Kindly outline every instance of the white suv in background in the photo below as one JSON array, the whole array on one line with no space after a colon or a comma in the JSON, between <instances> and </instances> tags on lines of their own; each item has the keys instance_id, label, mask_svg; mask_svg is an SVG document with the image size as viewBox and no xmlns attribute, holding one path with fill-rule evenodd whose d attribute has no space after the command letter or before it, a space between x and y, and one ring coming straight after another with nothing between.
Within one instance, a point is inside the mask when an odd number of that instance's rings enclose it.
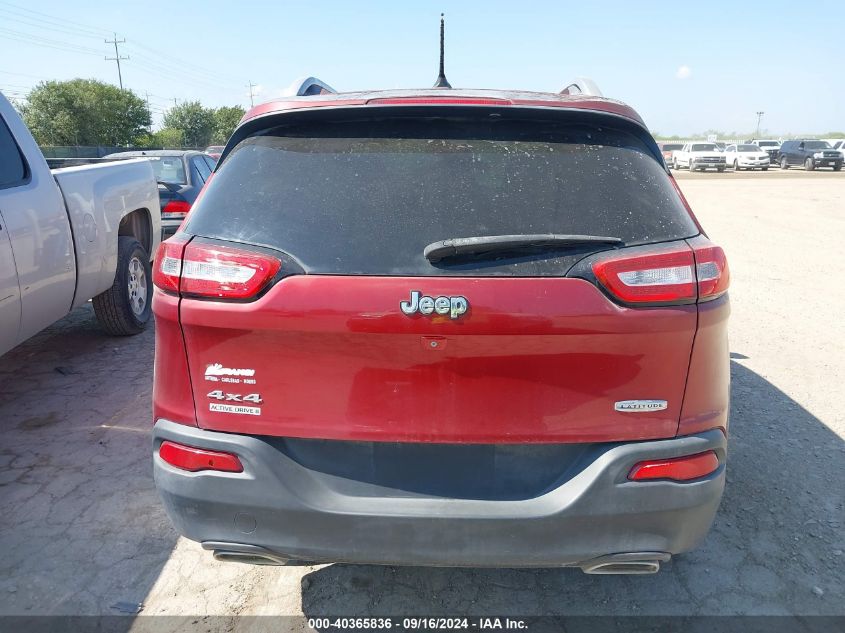
<instances>
[{"instance_id":1,"label":"white suv in background","mask_svg":"<svg viewBox=\"0 0 845 633\"><path fill-rule=\"evenodd\" d=\"M738 171L745 169L751 170L755 169L768 170L770 163L770 159L768 153L755 144L733 144L727 146L724 151L727 165Z\"/></svg>"}]
</instances>

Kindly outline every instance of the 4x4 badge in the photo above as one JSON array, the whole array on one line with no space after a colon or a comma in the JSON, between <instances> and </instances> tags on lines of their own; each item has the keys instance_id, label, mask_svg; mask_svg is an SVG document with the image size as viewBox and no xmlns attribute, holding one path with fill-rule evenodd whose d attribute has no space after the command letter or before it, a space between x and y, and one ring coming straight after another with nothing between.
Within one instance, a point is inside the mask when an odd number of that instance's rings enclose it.
<instances>
[{"instance_id":1,"label":"4x4 badge","mask_svg":"<svg viewBox=\"0 0 845 633\"><path fill-rule=\"evenodd\" d=\"M462 296L439 296L435 298L423 295L420 291L414 291L410 292L410 300L400 302L400 308L404 314L411 316L418 312L423 315L430 315L434 313L441 315L449 314L452 319L456 319L467 312L469 305L468 300Z\"/></svg>"}]
</instances>

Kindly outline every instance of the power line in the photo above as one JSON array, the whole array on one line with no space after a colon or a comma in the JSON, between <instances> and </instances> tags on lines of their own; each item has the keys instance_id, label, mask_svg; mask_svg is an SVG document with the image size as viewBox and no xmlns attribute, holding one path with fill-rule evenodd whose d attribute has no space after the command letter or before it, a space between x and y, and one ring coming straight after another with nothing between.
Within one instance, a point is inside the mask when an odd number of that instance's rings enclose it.
<instances>
[{"instance_id":1,"label":"power line","mask_svg":"<svg viewBox=\"0 0 845 633\"><path fill-rule=\"evenodd\" d=\"M236 79L229 75L225 75L217 69L210 69L192 62L176 58L169 52L166 53L139 42L133 42L128 46L142 49L163 60L170 64L177 64L184 67L191 68L203 73L213 80L219 82L220 77L225 76L231 80Z\"/></svg>"},{"instance_id":2,"label":"power line","mask_svg":"<svg viewBox=\"0 0 845 633\"><path fill-rule=\"evenodd\" d=\"M114 39L105 41L115 45L115 58L107 58L118 63L119 79L122 86L122 70L116 58L121 57L116 43L124 44L132 49L133 67L138 65L137 57L146 60L146 66L156 69L156 75L166 75L183 83L196 83L219 89L221 77L228 77L228 81L235 81L234 77L221 73L219 69L210 69L190 61L175 59L170 52L165 53L138 42L116 42L117 36L113 33ZM0 11L6 14L6 18L26 25L50 30L73 37L98 38L109 32L103 29L0 0ZM28 33L6 29L9 39L20 41L43 47L99 56L103 54L89 47L62 40L52 40ZM147 50L154 58L138 53L136 49ZM163 67L161 59L167 65ZM185 68L188 72L178 69Z\"/></svg>"},{"instance_id":3,"label":"power line","mask_svg":"<svg viewBox=\"0 0 845 633\"><path fill-rule=\"evenodd\" d=\"M111 58L109 57L105 57L105 60L110 61L116 61L118 70L119 78L120 89L123 90L123 86L121 68L120 64L121 60L127 60L130 58L127 56L122 58L119 53L118 44L126 42L125 38L121 40L117 39L116 33L114 33L114 40L105 40L105 43L109 43L114 44L115 52L115 57Z\"/></svg>"},{"instance_id":4,"label":"power line","mask_svg":"<svg viewBox=\"0 0 845 633\"><path fill-rule=\"evenodd\" d=\"M33 20L30 16L22 16L12 13L0 6L0 12L4 13L3 19L11 22L15 22L30 27L34 27L40 30L46 30L53 31L67 35L93 39L100 39L101 36L88 33L69 27L55 25L51 22L41 21L37 19Z\"/></svg>"},{"instance_id":5,"label":"power line","mask_svg":"<svg viewBox=\"0 0 845 633\"><path fill-rule=\"evenodd\" d=\"M54 48L64 49L69 51L95 55L102 55L101 51L93 48L71 43L66 41L47 38L23 31L19 31L0 27L0 31L6 37L34 44L48 46Z\"/></svg>"},{"instance_id":6,"label":"power line","mask_svg":"<svg viewBox=\"0 0 845 633\"><path fill-rule=\"evenodd\" d=\"M2 1L0 4L8 6L16 10L42 17L35 17L25 16L31 19L49 23L58 24L65 27L72 25L81 31L87 31L93 37L102 37L110 32L108 30L90 26L64 18L60 18L55 16L8 2Z\"/></svg>"}]
</instances>

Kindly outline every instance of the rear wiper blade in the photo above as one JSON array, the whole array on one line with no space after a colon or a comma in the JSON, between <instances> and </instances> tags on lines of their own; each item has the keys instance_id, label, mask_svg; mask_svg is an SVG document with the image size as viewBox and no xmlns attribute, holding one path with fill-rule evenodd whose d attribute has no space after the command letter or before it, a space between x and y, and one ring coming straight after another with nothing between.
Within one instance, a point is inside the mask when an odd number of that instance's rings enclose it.
<instances>
[{"instance_id":1,"label":"rear wiper blade","mask_svg":"<svg viewBox=\"0 0 845 633\"><path fill-rule=\"evenodd\" d=\"M617 237L585 235L555 234L498 235L454 238L434 242L426 246L423 254L430 262L435 263L447 258L457 257L465 255L475 255L537 248L554 249L591 244L608 244L615 245L622 244L623 240Z\"/></svg>"}]
</instances>

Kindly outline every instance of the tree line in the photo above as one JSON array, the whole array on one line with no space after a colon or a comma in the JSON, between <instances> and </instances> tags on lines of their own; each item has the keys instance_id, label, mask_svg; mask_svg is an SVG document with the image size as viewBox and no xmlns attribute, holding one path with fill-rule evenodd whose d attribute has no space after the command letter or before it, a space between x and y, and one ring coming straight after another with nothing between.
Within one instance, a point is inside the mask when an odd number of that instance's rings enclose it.
<instances>
[{"instance_id":1,"label":"tree line","mask_svg":"<svg viewBox=\"0 0 845 633\"><path fill-rule=\"evenodd\" d=\"M100 145L173 148L188 147L203 147L214 144L224 144L246 111L240 106L206 108L198 101L185 102L170 109L164 114L162 130L152 131L152 115L147 102L134 93L103 82L87 79L75 79L67 81L44 81L31 90L26 101L17 107L39 145Z\"/></svg>"}]
</instances>

